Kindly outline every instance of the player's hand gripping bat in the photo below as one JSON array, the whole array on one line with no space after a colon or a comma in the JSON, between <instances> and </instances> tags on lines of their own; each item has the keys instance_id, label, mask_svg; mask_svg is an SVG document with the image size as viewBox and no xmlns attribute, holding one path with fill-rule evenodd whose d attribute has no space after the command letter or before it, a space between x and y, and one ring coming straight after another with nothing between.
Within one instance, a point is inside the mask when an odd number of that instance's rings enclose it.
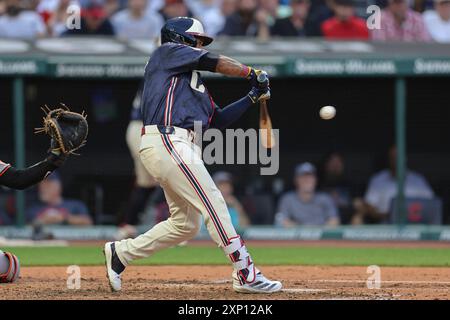
<instances>
[{"instance_id":1,"label":"player's hand gripping bat","mask_svg":"<svg viewBox=\"0 0 450 320\"><path fill-rule=\"evenodd\" d=\"M275 145L275 139L272 128L272 124L270 116L268 112L267 104L267 100L260 100L260 114L259 125L262 130L260 133L262 146L267 149L272 149ZM263 72L258 75L257 80L259 82L263 82L267 81L267 74Z\"/></svg>"}]
</instances>

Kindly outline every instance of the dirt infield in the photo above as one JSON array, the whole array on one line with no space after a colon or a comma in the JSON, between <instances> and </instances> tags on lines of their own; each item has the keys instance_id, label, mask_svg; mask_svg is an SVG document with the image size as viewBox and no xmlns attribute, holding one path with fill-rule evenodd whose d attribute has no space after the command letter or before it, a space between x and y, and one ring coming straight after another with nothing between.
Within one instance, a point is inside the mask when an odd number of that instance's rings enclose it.
<instances>
[{"instance_id":1,"label":"dirt infield","mask_svg":"<svg viewBox=\"0 0 450 320\"><path fill-rule=\"evenodd\" d=\"M381 272L381 289L367 289L366 282L368 276L366 267L356 267L266 266L262 269L268 277L276 278L282 281L285 289L281 292L270 296L237 294L232 291L230 277L231 268L227 266L133 266L128 268L124 276L123 292L119 293L110 293L103 267L81 267L81 288L77 290L67 289L67 275L65 267L27 267L22 269L22 276L18 283L0 285L0 299L450 299L450 268L382 267Z\"/></svg>"}]
</instances>

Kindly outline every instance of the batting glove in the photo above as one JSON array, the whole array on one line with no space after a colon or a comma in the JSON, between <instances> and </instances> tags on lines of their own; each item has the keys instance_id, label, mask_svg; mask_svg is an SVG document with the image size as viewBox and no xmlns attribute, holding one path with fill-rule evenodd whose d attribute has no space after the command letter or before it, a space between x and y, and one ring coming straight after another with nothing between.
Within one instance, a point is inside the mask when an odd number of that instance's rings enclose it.
<instances>
[{"instance_id":1,"label":"batting glove","mask_svg":"<svg viewBox=\"0 0 450 320\"><path fill-rule=\"evenodd\" d=\"M248 96L252 101L252 103L255 103L263 100L267 100L270 99L271 96L270 89L269 87L261 88L253 87L248 94Z\"/></svg>"},{"instance_id":2,"label":"batting glove","mask_svg":"<svg viewBox=\"0 0 450 320\"><path fill-rule=\"evenodd\" d=\"M267 88L269 85L269 81L267 72L263 70L260 70L251 68L251 69L247 78L250 82L253 88L254 87ZM262 82L259 82L258 80L258 76L262 74L265 74L266 81Z\"/></svg>"}]
</instances>

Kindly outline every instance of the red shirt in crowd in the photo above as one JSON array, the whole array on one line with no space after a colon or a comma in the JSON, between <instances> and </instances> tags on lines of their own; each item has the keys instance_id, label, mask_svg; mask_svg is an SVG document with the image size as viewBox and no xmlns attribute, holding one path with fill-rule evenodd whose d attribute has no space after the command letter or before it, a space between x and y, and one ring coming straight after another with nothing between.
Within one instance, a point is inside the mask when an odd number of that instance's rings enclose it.
<instances>
[{"instance_id":1,"label":"red shirt in crowd","mask_svg":"<svg viewBox=\"0 0 450 320\"><path fill-rule=\"evenodd\" d=\"M322 22L322 32L325 38L332 39L358 39L365 40L369 38L369 33L366 24L365 20L357 17L352 17L347 21L341 21L334 17Z\"/></svg>"}]
</instances>

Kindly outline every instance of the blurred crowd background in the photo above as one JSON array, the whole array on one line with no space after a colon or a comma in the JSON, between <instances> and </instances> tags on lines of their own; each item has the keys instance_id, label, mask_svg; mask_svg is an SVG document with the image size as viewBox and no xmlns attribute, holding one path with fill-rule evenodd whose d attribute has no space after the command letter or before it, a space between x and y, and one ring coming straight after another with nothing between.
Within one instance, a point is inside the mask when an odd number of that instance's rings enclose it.
<instances>
[{"instance_id":1,"label":"blurred crowd background","mask_svg":"<svg viewBox=\"0 0 450 320\"><path fill-rule=\"evenodd\" d=\"M324 37L328 39L349 39L387 41L427 41L450 42L450 0L444 0L215 0L0 0L0 37L31 39L39 37L55 37L73 35L109 35L126 39L135 38L156 38L165 20L179 16L188 16L197 18L205 24L206 32L214 36L245 36L266 39L273 37ZM374 12L366 12L369 5L377 5L383 9L381 16L381 28L369 31L365 19ZM81 29L68 30L66 26L67 18L75 11L67 10L72 5L79 5L81 18Z\"/></svg>"}]
</instances>

